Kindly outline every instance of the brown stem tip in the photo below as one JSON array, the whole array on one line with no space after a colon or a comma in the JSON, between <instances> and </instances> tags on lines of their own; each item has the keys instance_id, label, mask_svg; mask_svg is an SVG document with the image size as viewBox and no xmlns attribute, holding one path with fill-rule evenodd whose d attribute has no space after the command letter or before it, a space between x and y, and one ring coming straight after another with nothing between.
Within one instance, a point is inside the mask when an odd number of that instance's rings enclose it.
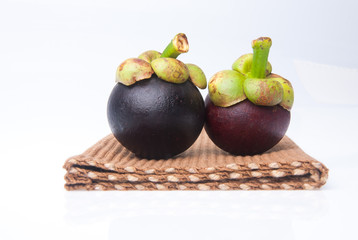
<instances>
[{"instance_id":1,"label":"brown stem tip","mask_svg":"<svg viewBox=\"0 0 358 240\"><path fill-rule=\"evenodd\" d=\"M177 51L181 53L185 53L189 51L189 44L186 35L183 33L178 33L174 38L172 42L173 42L173 45Z\"/></svg>"}]
</instances>

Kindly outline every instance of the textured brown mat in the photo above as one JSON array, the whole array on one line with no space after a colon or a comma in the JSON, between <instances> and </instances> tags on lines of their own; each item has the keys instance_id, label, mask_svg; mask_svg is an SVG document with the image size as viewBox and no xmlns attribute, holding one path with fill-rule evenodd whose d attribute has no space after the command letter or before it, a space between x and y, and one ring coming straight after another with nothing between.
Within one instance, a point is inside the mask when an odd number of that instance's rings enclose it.
<instances>
[{"instance_id":1,"label":"textured brown mat","mask_svg":"<svg viewBox=\"0 0 358 240\"><path fill-rule=\"evenodd\" d=\"M328 170L325 166L302 151L293 141L286 137L272 149L260 155L240 157L231 155L214 146L204 130L197 141L190 149L174 158L166 160L154 160L140 159L136 157L117 142L113 135L109 135L81 154L70 158L65 162L64 167L67 171L65 177L66 183L64 187L68 190L233 190L310 189L317 189L324 185L328 176Z\"/></svg>"}]
</instances>

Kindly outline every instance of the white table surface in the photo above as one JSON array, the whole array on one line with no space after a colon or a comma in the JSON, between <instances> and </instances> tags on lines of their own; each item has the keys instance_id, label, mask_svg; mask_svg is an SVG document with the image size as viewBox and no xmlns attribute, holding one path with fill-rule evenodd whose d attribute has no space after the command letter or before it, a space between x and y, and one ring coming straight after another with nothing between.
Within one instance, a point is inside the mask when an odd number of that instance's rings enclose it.
<instances>
[{"instance_id":1,"label":"white table surface","mask_svg":"<svg viewBox=\"0 0 358 240\"><path fill-rule=\"evenodd\" d=\"M186 1L180 6L163 0L150 4L146 1L79 1L5 0L0 3L0 161L0 239L204 239L356 239L358 188L357 174L358 170L358 98L354 89L358 89L356 56L358 52L351 41L358 38L355 24L358 20L356 13L357 1L336 2L328 1L270 1L270 5L263 1L205 1L205 9L202 1ZM63 187L65 170L61 168L68 157L79 154L110 132L106 117L106 103L114 82L114 72L120 62L150 48L160 50L175 33L184 31L188 35L191 48L190 53L179 57L184 61L196 63L202 67L208 78L219 70L229 69L233 61L242 54L250 51L250 40L262 35L272 36L273 44L270 59L275 71L290 79L294 86L296 95L288 135L306 152L326 165L330 170L328 182L320 191L178 191L88 192L84 191L68 192ZM182 15L172 18L174 5ZM321 74L334 70L334 74Z\"/></svg>"}]
</instances>

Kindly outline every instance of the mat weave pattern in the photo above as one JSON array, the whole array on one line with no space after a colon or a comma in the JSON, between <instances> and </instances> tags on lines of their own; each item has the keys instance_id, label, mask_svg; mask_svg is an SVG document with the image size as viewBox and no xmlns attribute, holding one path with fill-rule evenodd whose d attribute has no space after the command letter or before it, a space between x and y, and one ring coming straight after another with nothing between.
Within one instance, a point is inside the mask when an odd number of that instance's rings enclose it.
<instances>
[{"instance_id":1,"label":"mat weave pattern","mask_svg":"<svg viewBox=\"0 0 358 240\"><path fill-rule=\"evenodd\" d=\"M68 190L274 190L278 189L289 190L305 189L310 190L319 188L325 184L328 177L328 169L321 163L305 153L291 140L286 136L275 147L261 155L249 156L234 156L227 153L215 146L203 131L193 146L183 153L173 158L165 160L150 160L138 158L122 146L111 134L101 140L81 154L70 158L65 162L64 167L67 171L65 177L66 183L64 187Z\"/></svg>"}]
</instances>

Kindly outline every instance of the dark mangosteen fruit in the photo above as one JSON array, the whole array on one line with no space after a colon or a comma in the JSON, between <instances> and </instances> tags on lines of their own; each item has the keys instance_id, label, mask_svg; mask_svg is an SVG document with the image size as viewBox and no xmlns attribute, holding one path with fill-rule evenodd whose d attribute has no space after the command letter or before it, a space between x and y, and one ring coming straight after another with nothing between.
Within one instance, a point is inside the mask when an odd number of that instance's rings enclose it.
<instances>
[{"instance_id":1,"label":"dark mangosteen fruit","mask_svg":"<svg viewBox=\"0 0 358 240\"><path fill-rule=\"evenodd\" d=\"M210 79L208 87L209 93L205 101L206 109L206 117L205 130L212 141L220 148L232 154L239 155L251 155L260 154L268 150L278 143L284 136L288 128L290 121L290 111L292 107L294 96L292 85L289 81L276 74L271 73L272 67L268 60L269 49L272 43L270 38L264 37L253 41L252 45L254 54L245 54L235 61L232 67L233 70L225 70L217 73Z\"/></svg>"},{"instance_id":2,"label":"dark mangosteen fruit","mask_svg":"<svg viewBox=\"0 0 358 240\"><path fill-rule=\"evenodd\" d=\"M271 148L281 140L287 130L290 120L290 112L278 105L274 106L259 106L246 99L239 103L228 107L221 107L214 105L208 95L205 100L206 110L206 122L205 127L206 131L214 143L223 150L236 155L252 155L262 153Z\"/></svg>"},{"instance_id":3,"label":"dark mangosteen fruit","mask_svg":"<svg viewBox=\"0 0 358 240\"><path fill-rule=\"evenodd\" d=\"M193 64L185 64L175 58L180 54L188 51L188 43L185 34L177 34L162 54L152 50L143 53L137 58L126 59L117 69L116 85L113 89L108 101L107 114L110 127L116 139L125 147L139 157L150 159L164 159L172 157L183 152L193 144L202 131L205 119L205 107L203 99L196 86L206 88L206 77L200 68Z\"/></svg>"}]
</instances>

